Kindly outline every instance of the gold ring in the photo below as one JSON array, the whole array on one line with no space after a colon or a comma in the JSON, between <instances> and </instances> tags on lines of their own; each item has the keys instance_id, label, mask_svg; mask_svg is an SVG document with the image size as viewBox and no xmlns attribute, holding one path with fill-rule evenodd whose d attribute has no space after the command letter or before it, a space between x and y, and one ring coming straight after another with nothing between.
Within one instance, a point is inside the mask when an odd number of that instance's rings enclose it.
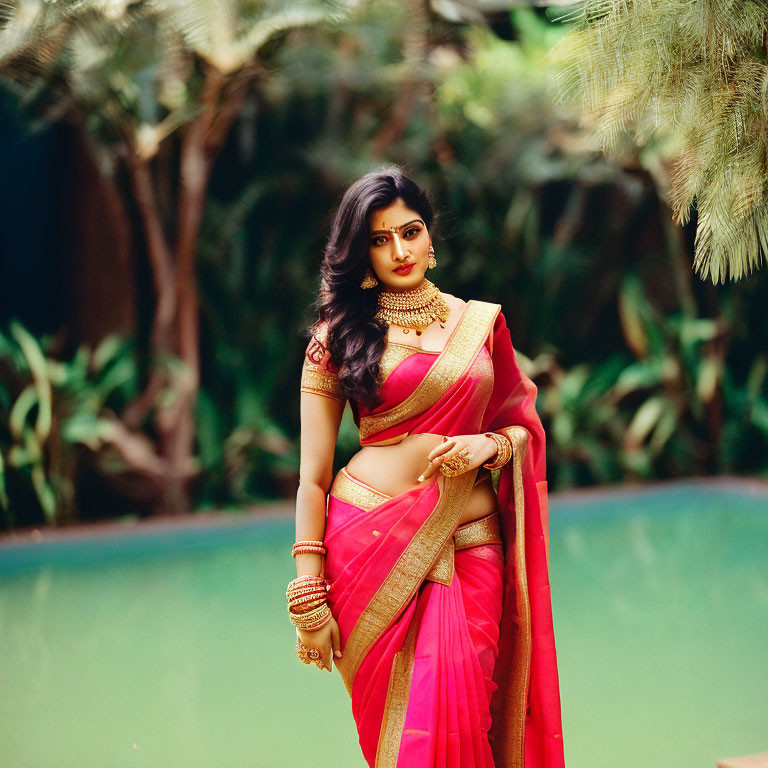
<instances>
[{"instance_id":1,"label":"gold ring","mask_svg":"<svg viewBox=\"0 0 768 768\"><path fill-rule=\"evenodd\" d=\"M462 449L460 452L442 462L439 469L442 474L449 477L463 473L470 462L466 454L466 449Z\"/></svg>"},{"instance_id":2,"label":"gold ring","mask_svg":"<svg viewBox=\"0 0 768 768\"><path fill-rule=\"evenodd\" d=\"M466 466L470 463L469 461L467 449L465 447L453 456L445 460L444 463L454 468L462 468Z\"/></svg>"},{"instance_id":3,"label":"gold ring","mask_svg":"<svg viewBox=\"0 0 768 768\"><path fill-rule=\"evenodd\" d=\"M297 643L295 648L297 655L302 662L306 664L310 664L314 661L315 662L323 656L318 649L312 647L308 647L304 645L300 638L297 637Z\"/></svg>"}]
</instances>

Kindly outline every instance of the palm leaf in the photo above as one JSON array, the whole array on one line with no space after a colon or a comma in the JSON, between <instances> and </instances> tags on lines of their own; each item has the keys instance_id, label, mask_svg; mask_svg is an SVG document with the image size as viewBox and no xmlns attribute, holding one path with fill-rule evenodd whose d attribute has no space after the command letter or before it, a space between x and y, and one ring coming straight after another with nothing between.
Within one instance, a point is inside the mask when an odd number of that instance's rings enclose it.
<instances>
[{"instance_id":1,"label":"palm leaf","mask_svg":"<svg viewBox=\"0 0 768 768\"><path fill-rule=\"evenodd\" d=\"M605 150L617 147L623 135L630 129L639 145L657 137L674 149L667 196L677 222L686 223L695 204L699 214L694 263L698 274L715 282L738 279L761 267L768 257L765 216L768 179L768 69L765 44L768 31L768 5L760 0L585 0L580 9L562 17L575 25L552 54L561 64L557 82L559 100L580 98L585 118L593 127L596 145Z\"/></svg>"}]
</instances>

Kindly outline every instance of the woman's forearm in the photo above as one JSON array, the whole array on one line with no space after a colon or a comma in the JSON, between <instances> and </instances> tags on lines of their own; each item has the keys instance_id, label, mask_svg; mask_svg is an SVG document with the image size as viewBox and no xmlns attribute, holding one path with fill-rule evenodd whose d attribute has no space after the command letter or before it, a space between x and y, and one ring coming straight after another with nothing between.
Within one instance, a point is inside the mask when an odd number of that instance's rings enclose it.
<instances>
[{"instance_id":1,"label":"woman's forearm","mask_svg":"<svg viewBox=\"0 0 768 768\"><path fill-rule=\"evenodd\" d=\"M296 502L296 541L307 540L313 540L322 541L325 530L326 508L326 490L316 483L300 482ZM318 554L298 554L296 560L297 576L308 575L319 575L322 568L322 556Z\"/></svg>"}]
</instances>

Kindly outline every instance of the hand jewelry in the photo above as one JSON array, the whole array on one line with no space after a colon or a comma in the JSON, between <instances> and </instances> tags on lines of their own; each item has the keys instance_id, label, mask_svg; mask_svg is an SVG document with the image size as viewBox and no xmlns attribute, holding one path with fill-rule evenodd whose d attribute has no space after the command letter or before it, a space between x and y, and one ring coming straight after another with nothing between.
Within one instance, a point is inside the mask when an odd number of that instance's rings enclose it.
<instances>
[{"instance_id":1,"label":"hand jewelry","mask_svg":"<svg viewBox=\"0 0 768 768\"><path fill-rule=\"evenodd\" d=\"M308 632L315 631L326 625L332 619L332 614L326 601L320 604L320 605L305 613L297 614L292 611L290 606L288 606L288 612L291 622L298 628Z\"/></svg>"},{"instance_id":2,"label":"hand jewelry","mask_svg":"<svg viewBox=\"0 0 768 768\"><path fill-rule=\"evenodd\" d=\"M322 541L312 540L299 540L292 547L292 555L294 558L298 554L304 554L308 553L326 555L326 549Z\"/></svg>"},{"instance_id":3,"label":"hand jewelry","mask_svg":"<svg viewBox=\"0 0 768 768\"><path fill-rule=\"evenodd\" d=\"M492 438L496 442L497 448L497 453L494 458L484 463L483 467L491 470L501 468L512 458L513 452L511 444L507 437L494 432L486 432L485 435Z\"/></svg>"},{"instance_id":4,"label":"hand jewelry","mask_svg":"<svg viewBox=\"0 0 768 768\"><path fill-rule=\"evenodd\" d=\"M465 446L454 456L444 460L440 465L439 470L444 476L451 477L463 473L469 465L470 461L467 454L467 449Z\"/></svg>"},{"instance_id":5,"label":"hand jewelry","mask_svg":"<svg viewBox=\"0 0 768 768\"><path fill-rule=\"evenodd\" d=\"M295 649L298 657L305 664L310 664L317 661L322 658L322 654L318 649L306 646L298 636Z\"/></svg>"},{"instance_id":6,"label":"hand jewelry","mask_svg":"<svg viewBox=\"0 0 768 768\"><path fill-rule=\"evenodd\" d=\"M294 626L305 631L315 631L326 625L333 617L327 602L327 593L332 586L322 577L313 575L303 575L290 582L286 590L287 606L289 617Z\"/></svg>"}]
</instances>

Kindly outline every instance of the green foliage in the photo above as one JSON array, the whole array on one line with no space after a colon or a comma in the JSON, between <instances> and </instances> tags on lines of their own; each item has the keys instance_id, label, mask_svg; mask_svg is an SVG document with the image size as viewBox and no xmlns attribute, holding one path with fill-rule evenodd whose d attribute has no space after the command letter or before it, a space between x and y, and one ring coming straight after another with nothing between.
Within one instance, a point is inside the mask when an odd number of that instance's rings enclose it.
<instances>
[{"instance_id":1,"label":"green foliage","mask_svg":"<svg viewBox=\"0 0 768 768\"><path fill-rule=\"evenodd\" d=\"M71 111L83 119L106 163L114 161L112 153L135 147L142 158L154 157L162 141L200 115L206 97L204 71L208 69L226 77L253 66L260 50L286 31L308 25L339 22L357 3L353 0L195 0L122 0L106 3L99 0L72 0L53 3L16 0L7 29L0 34L0 74L29 107L41 112L47 121Z\"/></svg>"},{"instance_id":2,"label":"green foliage","mask_svg":"<svg viewBox=\"0 0 768 768\"><path fill-rule=\"evenodd\" d=\"M0 505L5 512L5 525L39 522L55 523L73 517L77 512L77 479L87 455L94 455L115 439L116 411L138 392L138 370L133 342L113 336L105 338L94 351L82 345L69 360L61 360L52 354L54 339L48 336L38 340L19 322L13 321L0 335L0 411L7 414L0 424ZM105 453L99 466L106 471L111 457Z\"/></svg>"},{"instance_id":3,"label":"green foliage","mask_svg":"<svg viewBox=\"0 0 768 768\"><path fill-rule=\"evenodd\" d=\"M756 357L742 378L725 364L731 333L725 318L712 319L692 317L683 312L665 316L650 301L636 275L629 273L620 287L620 316L627 343L636 356L634 361L623 351L598 364L581 364L565 371L546 354L532 361L521 355L521 365L540 382L539 409L549 434L549 458L555 473L554 488L587 483L690 475L709 471L721 473L768 472L763 458L768 454L768 359L764 353Z\"/></svg>"},{"instance_id":4,"label":"green foliage","mask_svg":"<svg viewBox=\"0 0 768 768\"><path fill-rule=\"evenodd\" d=\"M712 351L697 337L712 330L708 320L677 321L673 316L689 301L683 288L665 300L664 310L648 303L649 286L669 284L677 254L667 253L664 239L650 253L639 232L659 225L654 185L639 178L631 155L624 166L585 149L574 115L549 97L555 86L551 71L541 65L541 56L563 32L528 11L514 14L520 40L509 43L478 27L443 35L416 74L434 87L434 100L422 104L401 65L406 13L399 4L376 4L342 31L301 32L291 36L268 65L276 72L249 115L213 189L214 202L205 221L201 259L204 324L203 387L217 404L234 396L236 376L258 391L260 407L287 437L298 434L298 376L305 339L301 334L316 285L318 260L330 212L348 181L386 160L401 163L429 189L443 218L436 242L438 284L448 292L502 302L517 349L532 353L531 370L540 386L541 408L549 438L553 488L730 467L738 472L762 471L760 434L750 431L737 460L729 464L724 438L710 447L707 419L694 403L676 415L685 391L666 397L664 359L678 357L677 368L712 384ZM337 445L337 464L343 464L358 447L356 431L347 410ZM397 95L405 90L408 107L401 129L378 156L379 138L395 118ZM747 343L731 347L736 391L742 391L744 375L736 363L754 348ZM200 488L206 503L225 498L219 472ZM272 457L253 454L248 472L258 477ZM218 456L227 430L238 428L232 421L210 448ZM742 323L754 299L733 309ZM729 424L740 424L745 411L728 410ZM643 265L634 279L624 277L633 262ZM297 461L294 439L285 464ZM686 434L668 434L673 422ZM688 460L683 452L689 445L697 450ZM625 431L632 425L632 440L625 444ZM260 142L246 140L257 129ZM274 480L260 487L278 489Z\"/></svg>"},{"instance_id":5,"label":"green foliage","mask_svg":"<svg viewBox=\"0 0 768 768\"><path fill-rule=\"evenodd\" d=\"M113 213L123 219L121 233L131 233L137 257L147 258L156 308L147 341L151 351L143 379L144 389L125 409L129 423L112 422L109 440L140 478L155 489L154 508L169 512L188 508L187 487L199 469L192 438L198 374L195 337L198 332L196 290L186 282L194 279L200 217L204 208L211 166L223 147L249 87L271 75L262 63L291 30L322 24L332 28L358 4L354 0L132 0L40 3L35 0L16 0L0 39L0 79L16 90L24 104L50 121L67 116L82 131L104 177L112 175ZM252 480L263 485L284 463L285 441L264 414L263 399L240 378L234 378L235 420L218 461L205 443L203 457L207 468L228 479L222 484L241 501L245 480L237 468L251 453L261 470ZM204 440L219 440L219 425L205 396L200 405ZM49 519L56 517L55 502L49 497L44 505ZM269 457L277 451L277 463L261 460L264 449ZM19 409L29 406L31 395L21 399ZM154 420L145 419L151 405Z\"/></svg>"},{"instance_id":6,"label":"green foliage","mask_svg":"<svg viewBox=\"0 0 768 768\"><path fill-rule=\"evenodd\" d=\"M561 99L580 95L585 116L594 126L596 145L601 148L617 147L631 128L638 143L645 146L649 164L659 163L654 154L671 159L671 168L662 172L677 220L686 224L694 204L698 213L695 266L701 275L722 282L747 275L768 257L768 103L765 97L768 75L767 54L768 5L762 0L587 0L565 17L576 24L555 52L562 63L559 86Z\"/></svg>"},{"instance_id":7,"label":"green foliage","mask_svg":"<svg viewBox=\"0 0 768 768\"><path fill-rule=\"evenodd\" d=\"M435 238L438 266L433 277L443 291L502 303L522 365L539 387L539 409L546 427L553 489L591 483L720 471L764 473L768 424L768 360L759 344L768 331L763 311L768 283L760 279L722 286L691 282L678 263L688 256L684 243L673 244L652 178L640 168L632 144L617 161L590 151L572 109L550 99L556 82L540 59L564 32L527 10L512 14L518 41L500 41L487 28L421 27L401 3L370 4L344 28L298 29L286 36L285 45L264 48L262 62L270 77L260 80L244 104L239 123L213 174L197 257L201 310L201 390L197 405L200 479L196 487L197 508L292 496L298 476L298 381L322 246L333 207L349 181L384 162L399 162L430 191L440 213ZM123 470L115 442L93 440L100 468L118 478ZM358 448L356 429L346 410L335 455L340 465ZM33 375L0 392L0 406L11 408L26 386L39 398ZM8 462L9 436L0 441L0 477L21 476ZM85 408L84 431L105 413L93 403ZM56 426L60 391L52 387L52 424ZM149 124L159 126L167 115L162 104ZM84 439L76 433L70 444L82 447ZM420 60L418 40L429 42ZM34 433L37 410L27 417ZM146 465L162 460L147 453Z\"/></svg>"}]
</instances>

